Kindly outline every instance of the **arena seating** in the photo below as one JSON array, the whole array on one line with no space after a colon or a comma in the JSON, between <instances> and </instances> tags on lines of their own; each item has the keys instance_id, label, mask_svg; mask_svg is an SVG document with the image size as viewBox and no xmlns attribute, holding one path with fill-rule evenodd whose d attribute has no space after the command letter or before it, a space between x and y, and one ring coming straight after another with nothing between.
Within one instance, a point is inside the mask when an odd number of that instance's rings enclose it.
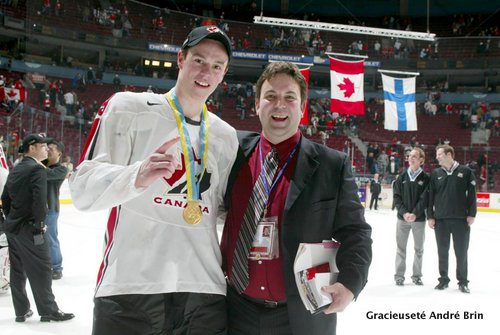
<instances>
[{"instance_id":1,"label":"arena seating","mask_svg":"<svg viewBox=\"0 0 500 335\"><path fill-rule=\"evenodd\" d=\"M35 23L43 26L41 33L49 33L52 26L97 36L113 36L112 26L101 24L95 21L82 22L82 8L88 4L72 0L64 1L62 14L58 18L54 15L41 15L42 0L35 0L26 5L26 1L19 1L17 8L1 5L3 14L27 20L30 28ZM127 2L129 17L132 27L129 38L144 42L160 42L181 45L186 33L195 23L195 16L187 13L171 11L165 21L166 27L164 31L155 31L152 26L152 22L156 15L155 9L136 2ZM488 148L481 146L471 147L471 132L460 127L458 115L445 115L439 114L435 116L418 115L419 130L417 140L425 146L428 157L434 157L434 146L438 138L448 138L457 151L457 159L463 163L473 159ZM431 31L440 37L438 58L458 62L471 59L494 60L500 56L500 49L498 43L491 43L489 53L477 54L478 38L452 38L451 26L454 18L442 18L434 17L431 21ZM49 135L66 141L67 150L71 152L75 161L86 137L81 137L78 123L70 118L64 118L54 109L49 115L36 112L31 114L28 110L19 117L16 126L21 125L22 131L44 132L50 128ZM333 51L345 53L354 40L360 40L368 46L366 51L373 60L393 57L391 46L395 41L386 40L386 46L378 56L372 51L374 42L381 38L323 31L319 33L325 43L332 42ZM229 25L229 34L236 40L243 39L247 31L251 29L252 37L249 51L263 51L262 42L265 38L272 38L271 27L245 22L226 21ZM241 121L235 107L234 98L223 98L224 109L222 117L237 129L260 131L260 125L256 116L249 115ZM365 142L376 142L383 145L391 143L395 133L383 129L383 124L375 124L368 119L360 124L359 131L360 138ZM111 85L87 85L85 91L76 91L80 100L88 104L95 100L101 103L114 93ZM500 160L500 138L492 136L488 145L494 148L488 155L491 162ZM311 49L301 45L273 51L277 53L306 54L311 53ZM327 142L328 146L342 150L348 137L331 135ZM29 89L27 107L41 108L37 100L37 90ZM354 158L358 172L363 172L365 163L363 154L356 148ZM415 42L413 51L409 55L410 59L418 60L420 49L428 46L429 42ZM404 133L398 132L397 137L402 144L406 144L414 136L413 132ZM415 31L426 31L425 20L415 19L412 23ZM365 19L365 25L374 27L381 26L381 19ZM478 26L469 26L465 32L479 33ZM331 18L333 23L346 23L346 18ZM383 105L372 105L371 109L383 113ZM436 166L433 159L428 159L428 171ZM65 88L71 87L71 80L63 79ZM318 134L310 138L318 143L322 141ZM495 184L500 188L500 177L497 172ZM81 130L84 135L88 130L87 124ZM7 114L0 107L0 117ZM124 43L128 38L123 38Z\"/></svg>"},{"instance_id":2,"label":"arena seating","mask_svg":"<svg viewBox=\"0 0 500 335\"><path fill-rule=\"evenodd\" d=\"M155 17L155 9L136 2L128 2L129 19L132 25L130 32L130 38L145 41L166 43L178 45L182 44L185 34L194 24L194 15L171 10L165 20L166 26L163 31L155 31L152 27L152 22ZM34 0L27 8L24 1L20 1L17 9L10 7L1 8L8 14L20 18L27 18L31 25L35 23L43 25L75 30L75 22L78 22L78 30L95 35L112 36L112 24L104 25L94 21L82 22L82 10L85 5L75 0L68 0L64 2L62 14L58 17L51 15L44 16L39 13L42 6L42 0ZM453 18L445 17L433 17L430 23L431 31L440 37L437 58L460 60L476 57L494 58L500 56L500 49L496 43L491 43L489 52L478 55L477 50L480 40L476 38L453 36L451 27L453 22ZM392 58L394 53L393 45L395 40L386 39L387 45L379 55L373 54L373 46L376 40L382 41L381 37L359 35L321 31L320 35L325 44L332 42L333 51L345 53L353 41L361 40L368 48L363 54L367 53L374 59ZM243 40L246 31L250 28L252 35L249 51L264 51L262 44L265 38L272 38L270 27L251 23L226 20L230 27L229 36L234 37L235 41ZM309 54L311 49L301 45L279 49L274 52L292 54ZM429 46L430 42L422 41L415 41L409 55L409 59L418 59L420 50ZM426 31L426 22L422 19L415 19L412 23L414 31ZM380 19L364 18L363 21L365 25L373 27L382 27ZM469 26L466 31L478 34L481 30L476 26ZM331 22L345 24L346 18L330 18ZM201 17L200 22L207 19L218 23L220 19ZM405 29L404 24L399 29Z\"/></svg>"}]
</instances>

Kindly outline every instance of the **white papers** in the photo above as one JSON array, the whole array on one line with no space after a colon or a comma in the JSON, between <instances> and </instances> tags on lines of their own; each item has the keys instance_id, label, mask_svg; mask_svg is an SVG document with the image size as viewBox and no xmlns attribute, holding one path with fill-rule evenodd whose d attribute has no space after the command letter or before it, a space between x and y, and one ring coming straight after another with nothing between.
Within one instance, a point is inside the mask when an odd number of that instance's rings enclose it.
<instances>
[{"instance_id":1,"label":"white papers","mask_svg":"<svg viewBox=\"0 0 500 335\"><path fill-rule=\"evenodd\" d=\"M305 307L313 314L325 309L332 301L331 294L320 291L322 287L330 285L336 282L339 271L337 267L335 259L340 243L336 241L332 240L319 243L300 243L294 263L294 273L299 293Z\"/></svg>"}]
</instances>

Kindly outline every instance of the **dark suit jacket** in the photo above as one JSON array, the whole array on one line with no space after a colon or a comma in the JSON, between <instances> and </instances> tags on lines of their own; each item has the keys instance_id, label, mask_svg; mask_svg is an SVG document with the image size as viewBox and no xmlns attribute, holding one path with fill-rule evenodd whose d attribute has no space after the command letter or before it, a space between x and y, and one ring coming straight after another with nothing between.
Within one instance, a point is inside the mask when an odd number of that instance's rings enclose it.
<instances>
[{"instance_id":1,"label":"dark suit jacket","mask_svg":"<svg viewBox=\"0 0 500 335\"><path fill-rule=\"evenodd\" d=\"M326 315L322 313L313 316L305 308L300 298L293 274L293 264L299 244L303 242L319 242L334 238L342 244L337 254L336 260L339 270L338 282L343 284L357 296L366 284L371 257L371 228L364 220L364 209L360 203L349 160L345 154L310 141L302 137L296 165L290 185L285 205L281 235L281 246L284 269L288 312L293 333L313 335L335 334L336 322L336 315ZM232 186L242 164L247 160L258 142L260 135L256 133L238 132L240 146L237 157L229 178L226 196L226 207L230 206L230 197Z\"/></svg>"},{"instance_id":2,"label":"dark suit jacket","mask_svg":"<svg viewBox=\"0 0 500 335\"><path fill-rule=\"evenodd\" d=\"M2 196L3 209L6 217L4 225L5 231L15 233L20 229L22 224L30 224L36 229L40 229L44 226L44 222L47 212L47 174L45 168L34 159L30 157L25 157L21 162L12 169L7 179Z\"/></svg>"},{"instance_id":3,"label":"dark suit jacket","mask_svg":"<svg viewBox=\"0 0 500 335\"><path fill-rule=\"evenodd\" d=\"M382 189L380 179L377 181L376 181L373 179L370 184L370 191L374 196L378 196L381 192Z\"/></svg>"}]
</instances>

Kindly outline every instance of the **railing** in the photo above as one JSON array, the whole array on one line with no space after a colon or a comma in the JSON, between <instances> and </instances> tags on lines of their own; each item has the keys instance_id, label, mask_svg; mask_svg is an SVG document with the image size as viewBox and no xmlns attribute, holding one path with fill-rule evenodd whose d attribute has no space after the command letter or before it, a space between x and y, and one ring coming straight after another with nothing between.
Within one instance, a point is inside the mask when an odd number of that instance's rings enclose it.
<instances>
[{"instance_id":1,"label":"railing","mask_svg":"<svg viewBox=\"0 0 500 335\"><path fill-rule=\"evenodd\" d=\"M23 137L31 133L42 133L49 137L54 138L63 142L65 146L64 156L69 155L73 162L77 162L84 145L91 124L82 118L71 116L65 116L39 110L32 107L27 107L22 110L18 110L10 115L0 116L0 121L3 125L1 129L0 135L3 135L7 158L11 163L17 158L18 148Z\"/></svg>"}]
</instances>

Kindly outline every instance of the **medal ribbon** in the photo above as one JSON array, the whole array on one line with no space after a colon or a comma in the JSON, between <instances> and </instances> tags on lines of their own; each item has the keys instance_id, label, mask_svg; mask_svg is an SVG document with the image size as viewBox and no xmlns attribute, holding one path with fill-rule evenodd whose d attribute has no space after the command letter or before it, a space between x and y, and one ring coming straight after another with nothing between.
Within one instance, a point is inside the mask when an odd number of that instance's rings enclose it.
<instances>
[{"instance_id":1,"label":"medal ribbon","mask_svg":"<svg viewBox=\"0 0 500 335\"><path fill-rule=\"evenodd\" d=\"M173 111L180 137L180 141L184 157L184 161L186 169L187 191L187 201L200 200L201 196L200 191L200 186L205 170L208 158L208 134L209 130L208 113L207 106L203 104L202 114L199 135L198 155L202 156L201 169L201 174L197 183L195 182L196 178L195 160L194 158L192 146L183 110L175 93L175 87L167 93L166 96L168 102Z\"/></svg>"},{"instance_id":2,"label":"medal ribbon","mask_svg":"<svg viewBox=\"0 0 500 335\"><path fill-rule=\"evenodd\" d=\"M263 180L264 187L268 197L264 205L264 209L266 209L268 205L269 197L272 191L275 187L283 175L285 170L289 164L291 160L297 151L300 143L300 139L290 153L285 163L281 169L277 173L276 177L270 187L265 176L264 165L262 150L262 138L259 142L259 150L261 170L260 173Z\"/></svg>"}]
</instances>

